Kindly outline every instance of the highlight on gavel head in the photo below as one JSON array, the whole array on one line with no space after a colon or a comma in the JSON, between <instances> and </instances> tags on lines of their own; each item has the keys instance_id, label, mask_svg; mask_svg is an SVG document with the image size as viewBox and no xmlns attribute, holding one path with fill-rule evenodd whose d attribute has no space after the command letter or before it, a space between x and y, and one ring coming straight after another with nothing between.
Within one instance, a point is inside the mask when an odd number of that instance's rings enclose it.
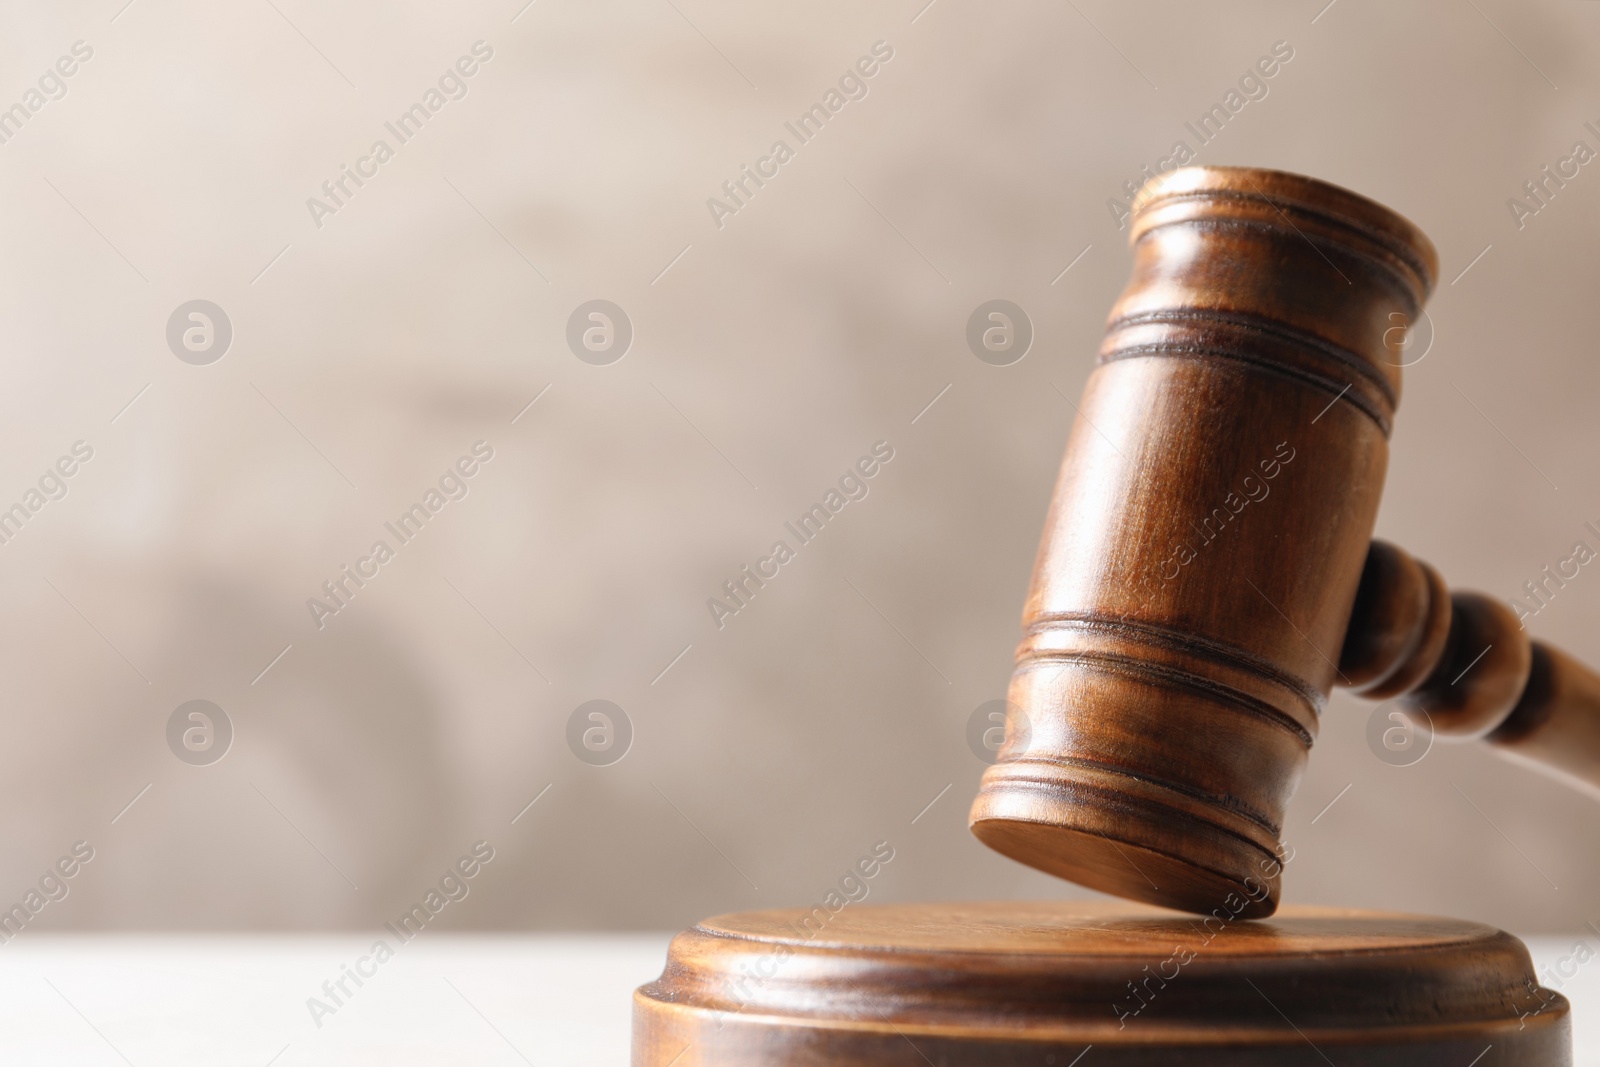
<instances>
[{"instance_id":1,"label":"highlight on gavel head","mask_svg":"<svg viewBox=\"0 0 1600 1067\"><path fill-rule=\"evenodd\" d=\"M1071 432L1034 570L1010 694L1008 741L984 776L970 815L971 830L987 845L1026 864L1098 890L1180 909L1260 918L1276 910L1286 855L1280 842L1283 814L1305 766L1332 685L1379 505L1406 341L1437 276L1437 255L1422 231L1383 206L1327 183L1269 170L1195 166L1159 176L1136 197L1132 217L1133 276L1115 307Z\"/></svg>"}]
</instances>

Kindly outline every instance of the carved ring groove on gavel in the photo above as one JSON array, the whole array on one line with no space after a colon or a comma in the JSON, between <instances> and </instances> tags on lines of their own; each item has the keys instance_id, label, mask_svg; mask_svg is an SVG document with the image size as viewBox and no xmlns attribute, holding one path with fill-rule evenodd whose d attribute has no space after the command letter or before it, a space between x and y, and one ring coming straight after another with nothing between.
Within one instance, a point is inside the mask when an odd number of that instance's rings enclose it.
<instances>
[{"instance_id":1,"label":"carved ring groove on gavel","mask_svg":"<svg viewBox=\"0 0 1600 1067\"><path fill-rule=\"evenodd\" d=\"M1485 738L1502 751L1581 786L1600 787L1600 677L1559 650L1529 640L1506 604L1474 593L1450 593L1435 570L1372 536L1400 385L1405 339L1437 277L1437 253L1422 231L1385 207L1334 186L1277 171L1196 166L1157 177L1138 195L1132 216L1133 276L1115 308L1072 428L1034 571L1009 699L1007 742L984 776L970 816L973 833L1002 854L1103 892L1204 913L1224 903L1248 918L1272 914L1281 895L1281 825L1335 683L1377 700L1399 697L1445 738Z\"/></svg>"}]
</instances>

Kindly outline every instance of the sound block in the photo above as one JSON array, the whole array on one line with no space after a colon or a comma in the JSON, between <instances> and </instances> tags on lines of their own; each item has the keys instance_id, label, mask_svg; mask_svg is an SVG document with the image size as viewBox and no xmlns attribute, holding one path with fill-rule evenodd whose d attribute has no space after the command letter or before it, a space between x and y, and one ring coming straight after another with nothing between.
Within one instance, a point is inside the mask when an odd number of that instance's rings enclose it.
<instances>
[{"instance_id":1,"label":"sound block","mask_svg":"<svg viewBox=\"0 0 1600 1067\"><path fill-rule=\"evenodd\" d=\"M1219 911L1198 918L1131 903L981 902L773 910L717 916L676 935L662 976L634 993L633 1060L635 1067L1043 1067L1230 1066L1552 1067L1571 1064L1569 1008L1563 996L1538 987L1528 953L1518 939L1488 926L1441 918L1333 909L1285 908L1270 920L1250 921Z\"/></svg>"}]
</instances>

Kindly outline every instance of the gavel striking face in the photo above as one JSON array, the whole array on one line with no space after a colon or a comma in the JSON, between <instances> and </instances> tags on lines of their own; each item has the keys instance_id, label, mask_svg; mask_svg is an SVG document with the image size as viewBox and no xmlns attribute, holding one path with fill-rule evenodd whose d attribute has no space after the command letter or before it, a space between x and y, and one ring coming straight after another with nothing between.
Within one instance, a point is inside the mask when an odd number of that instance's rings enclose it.
<instances>
[{"instance_id":1,"label":"gavel striking face","mask_svg":"<svg viewBox=\"0 0 1600 1067\"><path fill-rule=\"evenodd\" d=\"M1577 784L1600 784L1600 679L1561 652L1528 640L1508 606L1474 593L1451 594L1433 569L1373 537L1407 337L1437 276L1437 255L1423 232L1385 207L1334 186L1281 172L1196 166L1160 176L1141 191L1132 214L1133 275L1115 309L1068 442L1024 612L1024 633L1010 690L1007 741L971 808L971 829L986 844L1019 861L1098 890L1180 909L1266 917L1280 899L1282 822L1334 684L1380 699L1398 697L1439 736L1486 739Z\"/></svg>"}]
</instances>

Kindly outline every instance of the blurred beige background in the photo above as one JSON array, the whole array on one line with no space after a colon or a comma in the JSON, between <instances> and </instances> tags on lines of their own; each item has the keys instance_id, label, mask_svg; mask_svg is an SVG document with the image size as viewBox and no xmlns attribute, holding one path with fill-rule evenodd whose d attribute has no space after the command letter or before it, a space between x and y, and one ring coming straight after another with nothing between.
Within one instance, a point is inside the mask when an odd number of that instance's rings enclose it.
<instances>
[{"instance_id":1,"label":"blurred beige background","mask_svg":"<svg viewBox=\"0 0 1600 1067\"><path fill-rule=\"evenodd\" d=\"M0 146L1 506L9 506L79 440L94 454L0 551L0 669L7 707L0 759L0 904L19 899L79 839L96 853L34 922L43 929L365 929L401 914L481 839L496 853L439 923L457 929L670 928L718 911L815 901L880 840L894 848L873 899L1079 894L987 851L965 831L965 810L982 767L965 740L972 710L1004 693L1028 572L1072 410L1130 257L1108 204L1280 41L1293 56L1197 158L1287 168L1335 181L1401 210L1433 236L1443 260L1432 351L1408 373L1379 531L1437 565L1452 583L1510 598L1600 517L1594 335L1600 167L1587 166L1520 230L1506 201L1600 126L1600 3L971 3L959 0L753 5L710 0L424 4L115 0L6 10L0 102L20 101L78 40L94 53ZM1287 900L1437 911L1539 933L1600 918L1600 805L1474 748L1440 746L1414 767L1386 766L1366 746L1367 706L1336 696L1291 816ZM895 450L868 488L719 631L705 605L879 440ZM306 605L479 440L494 458L320 630ZM998 297L1023 307L1037 334L1020 363L985 366L963 340L971 310ZM1584 571L1529 629L1599 661L1600 579ZM179 761L165 734L175 707L196 698L221 706L236 734L224 759L202 767ZM635 336L620 362L591 366L567 348L567 318L591 298L622 306ZM627 757L595 767L568 748L568 717L594 698L615 702L633 725ZM234 334L221 360L192 366L168 350L168 316L195 298L221 306ZM785 130L881 40L893 55L804 146ZM481 40L492 53L405 145L385 130ZM719 228L705 202L782 138L796 153ZM384 138L396 153L318 221L305 203Z\"/></svg>"}]
</instances>

